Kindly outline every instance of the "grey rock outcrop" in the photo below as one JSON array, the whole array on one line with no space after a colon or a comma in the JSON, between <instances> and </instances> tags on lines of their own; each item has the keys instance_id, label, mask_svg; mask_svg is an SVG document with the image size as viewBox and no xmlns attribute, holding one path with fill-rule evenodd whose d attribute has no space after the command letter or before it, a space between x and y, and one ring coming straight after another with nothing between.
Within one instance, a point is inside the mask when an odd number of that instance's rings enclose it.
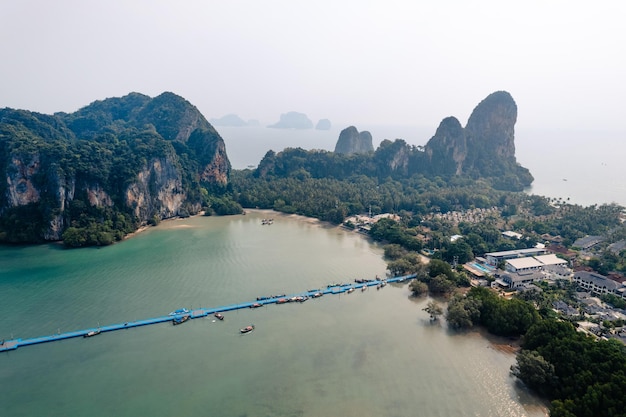
<instances>
[{"instance_id":1,"label":"grey rock outcrop","mask_svg":"<svg viewBox=\"0 0 626 417\"><path fill-rule=\"evenodd\" d=\"M343 130L342 130L337 141L334 152L336 153L349 155L357 153L368 153L374 151L371 132L365 131L359 133L355 126L351 126Z\"/></svg>"},{"instance_id":2,"label":"grey rock outcrop","mask_svg":"<svg viewBox=\"0 0 626 417\"><path fill-rule=\"evenodd\" d=\"M267 126L271 128L294 129L309 129L313 128L313 124L306 114L296 112L292 111L284 114L281 114L280 119L277 123Z\"/></svg>"},{"instance_id":3,"label":"grey rock outcrop","mask_svg":"<svg viewBox=\"0 0 626 417\"><path fill-rule=\"evenodd\" d=\"M514 131L517 115L517 106L510 94L505 91L498 91L489 95L476 106L464 129L456 118L448 117L442 121L435 134L424 147L426 158L425 165L430 173L436 175L468 175L474 177L486 177L497 178L494 184L499 188L520 190L532 182L532 177L526 168L520 167L515 158Z\"/></svg>"},{"instance_id":4,"label":"grey rock outcrop","mask_svg":"<svg viewBox=\"0 0 626 417\"><path fill-rule=\"evenodd\" d=\"M247 126L249 124L241 118L235 114L229 114L218 118L211 118L210 123L214 126L239 127Z\"/></svg>"},{"instance_id":5,"label":"grey rock outcrop","mask_svg":"<svg viewBox=\"0 0 626 417\"><path fill-rule=\"evenodd\" d=\"M330 130L331 126L331 123L329 119L320 119L317 123L315 127L316 130Z\"/></svg>"}]
</instances>

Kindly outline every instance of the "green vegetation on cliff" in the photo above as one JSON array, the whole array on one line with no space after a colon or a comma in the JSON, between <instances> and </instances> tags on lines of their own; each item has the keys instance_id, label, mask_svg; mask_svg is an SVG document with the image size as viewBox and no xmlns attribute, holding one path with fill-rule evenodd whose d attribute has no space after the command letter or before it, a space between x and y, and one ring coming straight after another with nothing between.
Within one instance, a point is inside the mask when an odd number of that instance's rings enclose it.
<instances>
[{"instance_id":1,"label":"green vegetation on cliff","mask_svg":"<svg viewBox=\"0 0 626 417\"><path fill-rule=\"evenodd\" d=\"M153 99L136 92L121 98L113 98L95 102L71 114L45 115L22 110L0 109L0 172L5 179L0 184L0 242L29 243L63 239L67 246L105 245L120 239L143 224L156 222L164 218L190 215L210 206L211 198L216 207L212 212L234 212L237 206L225 208L229 199L223 196L227 189L230 167L222 138L196 109L182 98L171 93L164 93Z\"/></svg>"}]
</instances>

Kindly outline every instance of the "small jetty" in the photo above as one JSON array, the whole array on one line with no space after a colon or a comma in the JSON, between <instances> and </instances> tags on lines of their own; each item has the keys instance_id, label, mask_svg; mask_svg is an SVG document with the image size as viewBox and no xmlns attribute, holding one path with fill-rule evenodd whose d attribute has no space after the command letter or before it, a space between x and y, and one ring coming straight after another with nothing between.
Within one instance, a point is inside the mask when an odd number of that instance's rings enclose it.
<instances>
[{"instance_id":1,"label":"small jetty","mask_svg":"<svg viewBox=\"0 0 626 417\"><path fill-rule=\"evenodd\" d=\"M248 308L256 308L271 304L283 304L295 301L300 303L311 298L317 298L329 294L342 294L354 289L375 286L379 289L383 287L388 283L394 283L403 282L415 278L415 274L385 279L366 280L354 281L357 283L333 284L324 289L316 289L288 296L284 294L277 296L259 297L254 301L213 308L201 308L190 310L182 308L163 316L85 329L32 338L5 340L0 340L0 352L5 352L15 350L19 347L40 344L74 338L87 338L104 333L155 324L166 323L180 324L189 320L211 316L215 316L220 313Z\"/></svg>"}]
</instances>

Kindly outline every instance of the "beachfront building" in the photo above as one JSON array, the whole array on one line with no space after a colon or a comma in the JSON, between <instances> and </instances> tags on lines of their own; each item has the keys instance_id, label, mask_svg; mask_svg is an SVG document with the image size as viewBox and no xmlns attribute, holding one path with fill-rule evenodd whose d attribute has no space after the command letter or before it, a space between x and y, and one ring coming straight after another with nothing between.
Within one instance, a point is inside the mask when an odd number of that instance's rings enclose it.
<instances>
[{"instance_id":1,"label":"beachfront building","mask_svg":"<svg viewBox=\"0 0 626 417\"><path fill-rule=\"evenodd\" d=\"M502 261L519 258L543 255L548 253L545 248L531 248L527 249L523 249L506 251L485 253L485 257L489 265L496 266Z\"/></svg>"},{"instance_id":2,"label":"beachfront building","mask_svg":"<svg viewBox=\"0 0 626 417\"><path fill-rule=\"evenodd\" d=\"M361 233L368 234L370 231L372 226L380 220L385 218L389 218L397 222L401 219L398 215L390 213L384 213L377 215L373 216L369 215L357 215L349 217L343 221L343 225L355 230Z\"/></svg>"}]
</instances>

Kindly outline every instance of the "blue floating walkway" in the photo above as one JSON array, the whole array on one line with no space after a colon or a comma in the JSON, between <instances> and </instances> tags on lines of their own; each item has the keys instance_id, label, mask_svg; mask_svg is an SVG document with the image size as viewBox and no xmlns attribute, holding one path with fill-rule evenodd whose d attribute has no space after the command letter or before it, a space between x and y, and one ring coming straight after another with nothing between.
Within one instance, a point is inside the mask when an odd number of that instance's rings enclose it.
<instances>
[{"instance_id":1,"label":"blue floating walkway","mask_svg":"<svg viewBox=\"0 0 626 417\"><path fill-rule=\"evenodd\" d=\"M171 322L175 319L182 319L185 315L191 319L200 318L220 312L224 312L254 307L259 305L280 304L295 297L312 297L315 293L328 294L343 294L351 288L356 289L375 286L379 288L387 283L402 282L413 278L417 275L413 274L381 280L378 279L355 283L329 285L326 289L312 290L297 294L267 297L253 301L214 308L201 308L189 311L186 310L174 315L168 315L152 318L116 324L81 330L25 339L2 340L0 344L0 352L15 350L19 347L45 343L79 337L86 337L91 332L97 332L102 333L160 323Z\"/></svg>"}]
</instances>

